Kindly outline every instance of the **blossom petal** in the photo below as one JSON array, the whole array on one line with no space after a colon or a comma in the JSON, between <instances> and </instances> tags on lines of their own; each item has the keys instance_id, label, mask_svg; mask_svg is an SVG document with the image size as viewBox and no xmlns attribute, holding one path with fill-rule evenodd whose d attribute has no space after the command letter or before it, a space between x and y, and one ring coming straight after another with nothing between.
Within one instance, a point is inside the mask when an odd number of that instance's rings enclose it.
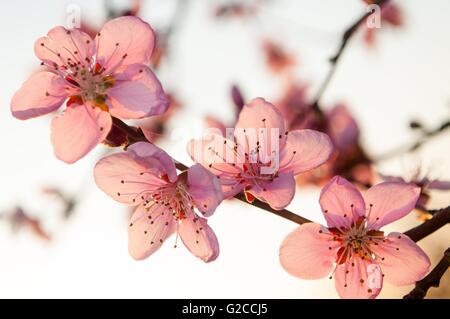
<instances>
[{"instance_id":1,"label":"blossom petal","mask_svg":"<svg viewBox=\"0 0 450 319\"><path fill-rule=\"evenodd\" d=\"M178 228L179 234L184 244L192 254L206 262L214 261L219 256L219 244L216 235L207 223L206 219L196 216L194 217L189 217L181 221Z\"/></svg>"},{"instance_id":2,"label":"blossom petal","mask_svg":"<svg viewBox=\"0 0 450 319\"><path fill-rule=\"evenodd\" d=\"M345 179L339 176L334 176L322 189L319 201L326 220L329 227L336 227L338 228L343 227L347 228L365 214L365 205L364 200L360 192L356 188L356 187Z\"/></svg>"},{"instance_id":3,"label":"blossom petal","mask_svg":"<svg viewBox=\"0 0 450 319\"><path fill-rule=\"evenodd\" d=\"M188 192L192 197L197 208L202 212L204 216L211 216L223 199L223 196L220 183L217 177L204 168L201 164L196 164L188 169L187 174L187 178Z\"/></svg>"},{"instance_id":4,"label":"blossom petal","mask_svg":"<svg viewBox=\"0 0 450 319\"><path fill-rule=\"evenodd\" d=\"M331 235L321 229L325 228L319 224L313 223L307 223L297 228L284 239L280 247L279 258L282 266L290 275L304 279L317 279L322 278L330 274L333 269L333 264L336 258L338 246L334 245L330 248Z\"/></svg>"},{"instance_id":5,"label":"blossom petal","mask_svg":"<svg viewBox=\"0 0 450 319\"><path fill-rule=\"evenodd\" d=\"M280 171L292 171L294 175L320 166L328 160L332 153L333 147L330 139L327 134L312 130L296 130L288 133L286 144L281 152L280 167Z\"/></svg>"},{"instance_id":6,"label":"blossom petal","mask_svg":"<svg viewBox=\"0 0 450 319\"><path fill-rule=\"evenodd\" d=\"M133 64L125 69L123 73L117 78L117 82L107 93L111 106L110 112L113 116L125 119L138 119L154 115L158 115L164 113L167 109L169 105L169 101L164 92L161 84L149 67L141 64Z\"/></svg>"},{"instance_id":7,"label":"blossom petal","mask_svg":"<svg viewBox=\"0 0 450 319\"><path fill-rule=\"evenodd\" d=\"M147 161L147 171L151 171L160 176L163 175L167 175L169 181L174 183L177 179L177 173L175 164L172 158L163 150L155 145L151 143L145 142L138 142L129 146L127 150L134 153L143 160Z\"/></svg>"},{"instance_id":8,"label":"blossom petal","mask_svg":"<svg viewBox=\"0 0 450 319\"><path fill-rule=\"evenodd\" d=\"M212 128L217 128L221 132L224 137L226 136L226 129L227 129L224 123L214 117L210 116L206 116L205 119L204 119L207 126L207 127Z\"/></svg>"},{"instance_id":9,"label":"blossom petal","mask_svg":"<svg viewBox=\"0 0 450 319\"><path fill-rule=\"evenodd\" d=\"M187 150L192 159L196 162L201 164L212 173L219 177L222 187L224 198L230 198L243 190L248 185L240 182L239 173L242 173L244 160L244 152L238 144L236 149L234 149L235 144L228 139L224 138L218 130L210 129L210 134L205 134L202 140L191 140L187 146Z\"/></svg>"},{"instance_id":10,"label":"blossom petal","mask_svg":"<svg viewBox=\"0 0 450 319\"><path fill-rule=\"evenodd\" d=\"M235 127L234 135L237 141L245 150L249 154L257 148L259 149L259 154L262 158L263 162L267 162L264 156L271 156L273 151L277 152L284 147L285 139L285 126L284 119L279 110L273 105L262 98L255 98L245 105L241 111Z\"/></svg>"},{"instance_id":11,"label":"blossom petal","mask_svg":"<svg viewBox=\"0 0 450 319\"><path fill-rule=\"evenodd\" d=\"M430 261L428 257L422 249L406 235L399 233L390 233L383 242L381 242L377 245L371 245L371 249L377 257L376 261L381 267L385 280L395 285L408 285L420 280L428 273L430 265Z\"/></svg>"},{"instance_id":12,"label":"blossom petal","mask_svg":"<svg viewBox=\"0 0 450 319\"><path fill-rule=\"evenodd\" d=\"M79 105L74 107L68 107L60 116L56 117L52 120L52 128L51 137L56 157L67 163L73 163L82 158L99 143L105 139L111 127L112 123L110 115L98 108L94 108L88 105Z\"/></svg>"},{"instance_id":13,"label":"blossom petal","mask_svg":"<svg viewBox=\"0 0 450 319\"><path fill-rule=\"evenodd\" d=\"M355 256L344 264L337 266L335 273L335 287L340 297L347 299L373 299L380 293L383 283L383 279L380 267L377 264L365 259L363 259L358 256Z\"/></svg>"},{"instance_id":14,"label":"blossom petal","mask_svg":"<svg viewBox=\"0 0 450 319\"><path fill-rule=\"evenodd\" d=\"M32 75L21 87L14 95L11 102L11 111L13 116L22 120L32 118L46 114L56 110L62 105L67 96L64 90L64 84L60 77L50 72L39 72Z\"/></svg>"},{"instance_id":15,"label":"blossom petal","mask_svg":"<svg viewBox=\"0 0 450 319\"><path fill-rule=\"evenodd\" d=\"M244 129L249 128L278 128L281 134L285 132L284 118L276 107L262 98L255 98L248 103L244 105L237 122L235 127Z\"/></svg>"},{"instance_id":16,"label":"blossom petal","mask_svg":"<svg viewBox=\"0 0 450 319\"><path fill-rule=\"evenodd\" d=\"M120 67L124 67L133 64L148 64L154 47L155 39L155 35L150 25L139 18L134 16L122 16L109 21L105 24L101 30L97 35L95 40L97 44L97 62L105 69L105 73L109 74Z\"/></svg>"},{"instance_id":17,"label":"blossom petal","mask_svg":"<svg viewBox=\"0 0 450 319\"><path fill-rule=\"evenodd\" d=\"M359 129L357 124L355 120L344 105L338 104L329 111L326 114L328 126L328 131L335 147L340 150L344 149L349 146L354 145L358 142L359 133Z\"/></svg>"},{"instance_id":18,"label":"blossom petal","mask_svg":"<svg viewBox=\"0 0 450 319\"><path fill-rule=\"evenodd\" d=\"M271 181L265 182L259 182L253 186L247 191L260 200L269 204L273 208L279 210L284 208L289 205L295 195L296 185L294 177L292 172L287 173L281 173Z\"/></svg>"},{"instance_id":19,"label":"blossom petal","mask_svg":"<svg viewBox=\"0 0 450 319\"><path fill-rule=\"evenodd\" d=\"M129 237L128 247L129 253L134 259L139 260L145 259L158 250L166 239L176 231L176 223L170 211L163 205L154 204L151 208L146 208L142 205L137 208L131 219L128 230L128 239Z\"/></svg>"},{"instance_id":20,"label":"blossom petal","mask_svg":"<svg viewBox=\"0 0 450 319\"><path fill-rule=\"evenodd\" d=\"M420 195L420 188L411 183L385 182L376 185L372 187L363 194L369 211L368 216L368 226L372 229L379 229L383 226L401 218L408 214L415 206Z\"/></svg>"},{"instance_id":21,"label":"blossom petal","mask_svg":"<svg viewBox=\"0 0 450 319\"><path fill-rule=\"evenodd\" d=\"M38 58L47 64L53 66L67 66L70 64L79 64L87 67L91 65L93 56L95 52L95 45L93 40L87 34L80 30L76 29L69 30L61 26L57 26L48 32L47 36L39 38L35 43L35 53Z\"/></svg>"},{"instance_id":22,"label":"blossom petal","mask_svg":"<svg viewBox=\"0 0 450 319\"><path fill-rule=\"evenodd\" d=\"M95 181L99 188L114 199L122 203L130 205L137 205L149 199L148 194L163 186L167 183L161 179L158 172L152 174L149 170L149 166L153 164L160 164L156 161L150 163L148 159L144 159L138 156L135 152L128 149L127 152L123 152L107 156L101 159L96 165L94 169L94 175Z\"/></svg>"}]
</instances>

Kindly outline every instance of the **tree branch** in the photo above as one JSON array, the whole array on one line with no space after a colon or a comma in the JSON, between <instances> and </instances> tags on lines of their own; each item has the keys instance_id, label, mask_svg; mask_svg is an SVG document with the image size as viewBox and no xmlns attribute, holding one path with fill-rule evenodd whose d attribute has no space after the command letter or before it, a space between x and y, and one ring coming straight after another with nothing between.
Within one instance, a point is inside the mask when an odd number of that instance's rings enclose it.
<instances>
[{"instance_id":1,"label":"tree branch","mask_svg":"<svg viewBox=\"0 0 450 319\"><path fill-rule=\"evenodd\" d=\"M256 200L251 203L246 200L244 193L240 193L233 197L252 206L254 206L289 220L300 225L312 221L308 219L298 215L288 210L284 209L280 210L276 210L271 207L267 204L263 202ZM121 131L127 135L127 141L129 142L127 146L140 141L144 141L148 142L143 133L139 128L135 128L127 124L118 118L112 117L113 121L113 126ZM182 163L174 159L177 169L181 171L187 170L189 167Z\"/></svg>"},{"instance_id":2,"label":"tree branch","mask_svg":"<svg viewBox=\"0 0 450 319\"><path fill-rule=\"evenodd\" d=\"M370 15L374 13L373 11L369 11L365 13L350 26L344 33L342 37L340 45L336 53L330 59L331 66L324 80L318 90L312 104L315 109L318 109L319 104L322 97L332 78L335 73L338 63L349 41L354 34L358 28ZM388 2L390 0L378 0L373 3L380 6Z\"/></svg>"},{"instance_id":3,"label":"tree branch","mask_svg":"<svg viewBox=\"0 0 450 319\"><path fill-rule=\"evenodd\" d=\"M417 226L403 233L411 238L415 242L416 242L426 237L437 230L446 225L450 222L450 205L449 207L444 208L439 211L434 213L432 218Z\"/></svg>"},{"instance_id":4,"label":"tree branch","mask_svg":"<svg viewBox=\"0 0 450 319\"><path fill-rule=\"evenodd\" d=\"M415 151L425 144L428 140L450 129L450 120L446 120L433 130L423 130L423 134L419 138L417 141L410 145L397 147L375 158L374 161L377 162L389 159L398 155Z\"/></svg>"},{"instance_id":5,"label":"tree branch","mask_svg":"<svg viewBox=\"0 0 450 319\"><path fill-rule=\"evenodd\" d=\"M409 293L402 298L406 299L423 299L431 287L439 287L440 281L443 276L447 270L450 266L450 246L444 253L444 255L440 261L426 277L416 283L415 288Z\"/></svg>"}]
</instances>

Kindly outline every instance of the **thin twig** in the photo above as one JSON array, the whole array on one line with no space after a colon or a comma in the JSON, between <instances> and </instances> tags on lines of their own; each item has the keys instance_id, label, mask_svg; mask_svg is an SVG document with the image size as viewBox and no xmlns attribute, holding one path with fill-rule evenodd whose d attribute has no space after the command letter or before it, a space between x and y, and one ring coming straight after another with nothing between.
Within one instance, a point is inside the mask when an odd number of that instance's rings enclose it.
<instances>
[{"instance_id":1,"label":"thin twig","mask_svg":"<svg viewBox=\"0 0 450 319\"><path fill-rule=\"evenodd\" d=\"M417 282L413 290L403 297L405 299L423 299L431 287L439 287L440 281L443 276L447 270L450 266L450 246L444 253L444 255L437 265L433 269L428 275L421 280Z\"/></svg>"},{"instance_id":2,"label":"thin twig","mask_svg":"<svg viewBox=\"0 0 450 319\"><path fill-rule=\"evenodd\" d=\"M411 145L397 147L375 158L373 162L378 162L389 159L402 154L409 153L415 151L425 144L428 140L450 129L450 120L446 120L436 128L432 130L427 131L423 131L423 133L416 142Z\"/></svg>"},{"instance_id":3,"label":"thin twig","mask_svg":"<svg viewBox=\"0 0 450 319\"><path fill-rule=\"evenodd\" d=\"M319 105L320 101L334 74L337 68L338 63L349 41L354 34L358 28L370 15L374 13L373 11L366 12L348 28L347 28L342 37L340 45L336 53L330 59L331 66L324 80L318 90L313 101L312 106L317 109ZM378 0L373 3L380 6L388 2L390 0Z\"/></svg>"},{"instance_id":4,"label":"thin twig","mask_svg":"<svg viewBox=\"0 0 450 319\"><path fill-rule=\"evenodd\" d=\"M404 233L406 235L416 242L426 237L437 230L446 225L450 222L450 205L449 207L444 208L439 211L434 213L432 218L413 228L409 230Z\"/></svg>"}]
</instances>

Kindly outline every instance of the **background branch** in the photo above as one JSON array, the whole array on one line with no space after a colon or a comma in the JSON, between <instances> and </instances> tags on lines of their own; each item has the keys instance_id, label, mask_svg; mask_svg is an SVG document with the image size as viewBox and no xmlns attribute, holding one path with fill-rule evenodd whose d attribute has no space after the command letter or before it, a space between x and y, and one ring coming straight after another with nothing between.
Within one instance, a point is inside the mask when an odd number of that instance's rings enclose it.
<instances>
[{"instance_id":1,"label":"background branch","mask_svg":"<svg viewBox=\"0 0 450 319\"><path fill-rule=\"evenodd\" d=\"M418 149L426 143L430 139L437 136L446 131L450 128L450 120L446 120L433 130L422 130L422 134L416 142L411 145L407 146L401 146L393 149L381 155L374 159L375 162L383 161L402 154L412 152Z\"/></svg>"},{"instance_id":2,"label":"background branch","mask_svg":"<svg viewBox=\"0 0 450 319\"><path fill-rule=\"evenodd\" d=\"M415 242L416 242L422 239L444 226L450 223L450 206L442 209L434 213L432 218L413 228L403 233L411 238Z\"/></svg>"},{"instance_id":3,"label":"background branch","mask_svg":"<svg viewBox=\"0 0 450 319\"><path fill-rule=\"evenodd\" d=\"M324 80L318 90L312 104L315 109L319 109L319 104L322 97L332 78L335 73L338 63L349 41L354 34L358 28L374 11L369 11L365 13L350 26L344 33L341 40L338 50L330 59L331 66ZM380 6L388 2L390 0L378 0L373 3Z\"/></svg>"}]
</instances>

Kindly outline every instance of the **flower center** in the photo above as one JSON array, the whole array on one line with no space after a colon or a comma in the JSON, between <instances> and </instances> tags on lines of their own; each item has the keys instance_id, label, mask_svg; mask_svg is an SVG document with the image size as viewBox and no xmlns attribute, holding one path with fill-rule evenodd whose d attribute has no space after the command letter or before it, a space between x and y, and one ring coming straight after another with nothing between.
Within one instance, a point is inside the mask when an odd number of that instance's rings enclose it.
<instances>
[{"instance_id":1,"label":"flower center","mask_svg":"<svg viewBox=\"0 0 450 319\"><path fill-rule=\"evenodd\" d=\"M352 224L350 228L346 229L347 228L331 228L330 232L334 235L333 240L339 243L340 247L337 253L336 260L336 264L343 264L353 256L357 255L363 259L372 260L374 255L371 249L371 245L378 245L378 242L384 240L384 232L376 230L368 229L367 226L365 217L361 217L356 223Z\"/></svg>"},{"instance_id":2,"label":"flower center","mask_svg":"<svg viewBox=\"0 0 450 319\"><path fill-rule=\"evenodd\" d=\"M104 111L108 111L108 107L106 103L107 94L106 93L108 89L114 86L115 80L113 76L109 75L104 76L99 73L102 68L98 63L94 66L96 67L86 69L84 66L80 69L76 70L70 70L71 72L63 77L70 86L77 88L80 94L70 96L67 105L69 106L73 104L82 104L87 101L91 101L95 107L98 107Z\"/></svg>"}]
</instances>

